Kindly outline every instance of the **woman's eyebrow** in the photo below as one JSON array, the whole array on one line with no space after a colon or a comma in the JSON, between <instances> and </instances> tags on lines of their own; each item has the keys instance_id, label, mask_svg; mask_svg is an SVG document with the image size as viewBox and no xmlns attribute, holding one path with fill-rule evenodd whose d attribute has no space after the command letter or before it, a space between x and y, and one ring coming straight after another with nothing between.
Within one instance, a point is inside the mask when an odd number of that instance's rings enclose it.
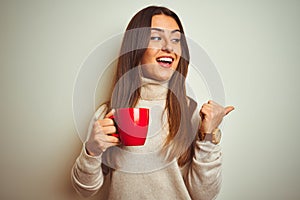
<instances>
[{"instance_id":1,"label":"woman's eyebrow","mask_svg":"<svg viewBox=\"0 0 300 200\"><path fill-rule=\"evenodd\" d=\"M150 28L151 32L152 31L164 32L164 30L160 28Z\"/></svg>"},{"instance_id":2,"label":"woman's eyebrow","mask_svg":"<svg viewBox=\"0 0 300 200\"><path fill-rule=\"evenodd\" d=\"M164 32L164 29L158 28L151 28L151 30L159 31L160 32ZM178 29L174 29L176 30L172 30L171 33L180 32L180 30Z\"/></svg>"},{"instance_id":3,"label":"woman's eyebrow","mask_svg":"<svg viewBox=\"0 0 300 200\"><path fill-rule=\"evenodd\" d=\"M173 33L177 32L181 33L182 32L178 29L176 29L170 32Z\"/></svg>"}]
</instances>

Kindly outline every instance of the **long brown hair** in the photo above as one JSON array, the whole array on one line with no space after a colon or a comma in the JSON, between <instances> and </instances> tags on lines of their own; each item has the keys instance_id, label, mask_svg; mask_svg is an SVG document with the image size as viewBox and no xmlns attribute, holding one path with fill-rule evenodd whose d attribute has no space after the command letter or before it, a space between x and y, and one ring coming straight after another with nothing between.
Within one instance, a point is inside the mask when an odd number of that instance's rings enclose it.
<instances>
[{"instance_id":1,"label":"long brown hair","mask_svg":"<svg viewBox=\"0 0 300 200\"><path fill-rule=\"evenodd\" d=\"M177 23L180 29L181 35L181 41L180 41L182 52L177 68L170 80L165 109L168 115L169 133L164 144L163 150L167 153L169 159L178 158L178 164L181 166L191 160L194 154L195 134L191 126L191 117L196 106L194 101L187 98L186 94L185 79L187 75L190 57L186 39L184 36L184 30L179 18L174 12L164 7L150 6L138 12L131 20L126 29L123 39L117 65L117 69L114 82L115 87L112 93L110 102L108 106L111 108L130 107L135 107L140 97L140 88L136 88L136 86L141 86L141 81L139 71L133 69L137 67L148 46L150 38L150 31L152 16L161 14L172 17Z\"/></svg>"}]
</instances>

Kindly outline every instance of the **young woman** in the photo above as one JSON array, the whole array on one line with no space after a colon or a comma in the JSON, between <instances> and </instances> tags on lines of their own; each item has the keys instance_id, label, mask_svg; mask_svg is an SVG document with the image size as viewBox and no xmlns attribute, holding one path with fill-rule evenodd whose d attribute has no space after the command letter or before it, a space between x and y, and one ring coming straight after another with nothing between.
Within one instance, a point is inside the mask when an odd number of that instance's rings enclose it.
<instances>
[{"instance_id":1,"label":"young woman","mask_svg":"<svg viewBox=\"0 0 300 200\"><path fill-rule=\"evenodd\" d=\"M95 114L87 141L84 143L82 151L76 161L72 170L72 181L76 190L84 196L90 196L99 191L102 199L199 199L204 200L215 199L220 189L221 183L221 153L219 145L220 135L219 126L224 116L234 109L231 105L225 108L212 101L208 101L199 110L196 101L186 96L185 79L188 71L189 59L189 52L182 25L177 15L169 9L162 7L150 6L138 12L131 20L125 32L116 71L114 89L112 93L110 102L100 107ZM150 123L145 146L127 147L122 145L117 137L110 135L117 132L112 118L114 109L123 107L145 107L150 109Z\"/></svg>"}]
</instances>

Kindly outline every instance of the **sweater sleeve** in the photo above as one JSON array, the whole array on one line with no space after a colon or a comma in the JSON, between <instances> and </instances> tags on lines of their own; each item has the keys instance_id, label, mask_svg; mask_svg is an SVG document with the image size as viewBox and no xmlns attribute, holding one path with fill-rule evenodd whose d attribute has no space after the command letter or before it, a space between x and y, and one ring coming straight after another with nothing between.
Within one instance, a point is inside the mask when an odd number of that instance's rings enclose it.
<instances>
[{"instance_id":1,"label":"sweater sleeve","mask_svg":"<svg viewBox=\"0 0 300 200\"><path fill-rule=\"evenodd\" d=\"M86 153L85 146L83 144L83 148L74 165L72 169L72 175L71 173L72 182L73 186L78 193L85 197L91 196L97 193L97 192L102 185L104 181L103 172L102 173L101 163L101 159L102 155L95 157L90 156Z\"/></svg>"},{"instance_id":2,"label":"sweater sleeve","mask_svg":"<svg viewBox=\"0 0 300 200\"><path fill-rule=\"evenodd\" d=\"M88 155L85 146L85 142L80 154L76 160L73 166L71 173L71 178L73 186L78 193L85 197L91 196L97 193L100 188L103 184L104 180L104 174L109 173L104 169L102 169L103 165L102 164L102 154L98 156L92 156ZM101 106L95 113L89 127L88 134L88 138L94 123L98 118L103 118L106 110L106 106Z\"/></svg>"},{"instance_id":3,"label":"sweater sleeve","mask_svg":"<svg viewBox=\"0 0 300 200\"><path fill-rule=\"evenodd\" d=\"M222 162L221 149L219 145L212 144L211 142L205 141L201 141L197 140L195 147L195 154L191 162L185 168L184 178L188 189L192 199L196 200L209 200L216 199L221 187L221 179L222 181L221 172L221 166Z\"/></svg>"}]
</instances>

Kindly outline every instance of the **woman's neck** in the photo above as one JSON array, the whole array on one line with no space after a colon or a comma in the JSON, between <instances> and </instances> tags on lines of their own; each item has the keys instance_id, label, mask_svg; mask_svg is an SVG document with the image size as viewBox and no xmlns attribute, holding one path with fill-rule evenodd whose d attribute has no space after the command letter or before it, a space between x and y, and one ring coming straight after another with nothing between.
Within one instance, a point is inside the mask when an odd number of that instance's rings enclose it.
<instances>
[{"instance_id":1,"label":"woman's neck","mask_svg":"<svg viewBox=\"0 0 300 200\"><path fill-rule=\"evenodd\" d=\"M140 95L142 100L162 100L167 98L168 89L168 85L169 81L159 81L143 77L141 77L141 85L142 83L141 91Z\"/></svg>"}]
</instances>

